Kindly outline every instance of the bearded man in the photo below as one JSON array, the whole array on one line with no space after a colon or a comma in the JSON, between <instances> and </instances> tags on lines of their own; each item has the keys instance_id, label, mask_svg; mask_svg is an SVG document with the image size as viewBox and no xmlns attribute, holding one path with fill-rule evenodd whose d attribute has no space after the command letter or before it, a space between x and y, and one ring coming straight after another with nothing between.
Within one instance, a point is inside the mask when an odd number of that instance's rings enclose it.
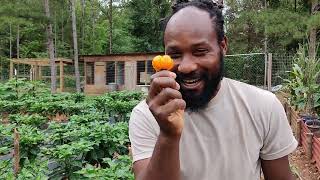
<instances>
[{"instance_id":1,"label":"bearded man","mask_svg":"<svg viewBox=\"0 0 320 180\"><path fill-rule=\"evenodd\" d=\"M297 148L297 144L287 120L283 107L275 95L269 92L247 84L223 77L223 65L228 43L224 31L224 22L221 10L216 4L209 0L196 0L188 2L184 0L173 7L172 15L167 18L164 29L164 39L165 53L171 56L175 63L174 68L170 71L161 71L153 74L147 99L138 104L132 112L129 124L129 135L132 146L133 168L136 179L143 180L259 180L262 171L266 180L288 180L292 179L288 161L288 155Z\"/></svg>"}]
</instances>

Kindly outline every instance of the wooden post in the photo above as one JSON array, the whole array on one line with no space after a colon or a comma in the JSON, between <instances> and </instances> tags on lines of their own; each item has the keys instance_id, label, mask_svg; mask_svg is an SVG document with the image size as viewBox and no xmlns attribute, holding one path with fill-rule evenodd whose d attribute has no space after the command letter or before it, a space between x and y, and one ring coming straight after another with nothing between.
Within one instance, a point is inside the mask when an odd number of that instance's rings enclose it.
<instances>
[{"instance_id":1,"label":"wooden post","mask_svg":"<svg viewBox=\"0 0 320 180\"><path fill-rule=\"evenodd\" d=\"M118 65L117 61L114 62L115 70L115 75L114 73L115 79L115 84L117 84L118 80L118 76L117 78L118 74L117 70L118 71L117 65Z\"/></svg>"},{"instance_id":2,"label":"wooden post","mask_svg":"<svg viewBox=\"0 0 320 180\"><path fill-rule=\"evenodd\" d=\"M144 84L147 85L147 79L146 81L147 77L147 69L148 71L147 66L148 63L146 62L149 60L145 60L145 71L144 76L145 74L144 79Z\"/></svg>"},{"instance_id":3,"label":"wooden post","mask_svg":"<svg viewBox=\"0 0 320 180\"><path fill-rule=\"evenodd\" d=\"M301 123L304 122L300 119L299 118L296 122L296 137L298 144L298 146L301 146L301 128L302 130Z\"/></svg>"},{"instance_id":4,"label":"wooden post","mask_svg":"<svg viewBox=\"0 0 320 180\"><path fill-rule=\"evenodd\" d=\"M269 54L265 53L265 59L264 57L265 61L264 78L264 89L268 88L267 87L267 78L268 70L267 72L268 62L268 55Z\"/></svg>"},{"instance_id":5,"label":"wooden post","mask_svg":"<svg viewBox=\"0 0 320 180\"><path fill-rule=\"evenodd\" d=\"M268 53L268 65L267 78L268 90L271 91L272 81L272 53Z\"/></svg>"},{"instance_id":6,"label":"wooden post","mask_svg":"<svg viewBox=\"0 0 320 180\"><path fill-rule=\"evenodd\" d=\"M63 92L64 88L64 69L63 65L64 65L62 60L60 60L60 91Z\"/></svg>"},{"instance_id":7,"label":"wooden post","mask_svg":"<svg viewBox=\"0 0 320 180\"><path fill-rule=\"evenodd\" d=\"M13 77L13 72L14 74L13 70L14 72L13 67L14 66L12 60L10 60L10 72L9 76L11 80Z\"/></svg>"},{"instance_id":8,"label":"wooden post","mask_svg":"<svg viewBox=\"0 0 320 180\"><path fill-rule=\"evenodd\" d=\"M307 149L306 153L308 160L311 160L312 158L312 152L313 138L313 133L309 133L305 134L307 135Z\"/></svg>"},{"instance_id":9,"label":"wooden post","mask_svg":"<svg viewBox=\"0 0 320 180\"><path fill-rule=\"evenodd\" d=\"M29 75L30 81L35 80L33 79L34 75L34 71L33 68L34 70L33 65L31 65L29 72L30 74Z\"/></svg>"},{"instance_id":10,"label":"wooden post","mask_svg":"<svg viewBox=\"0 0 320 180\"><path fill-rule=\"evenodd\" d=\"M38 74L39 80L42 80L42 67L40 65L38 68Z\"/></svg>"},{"instance_id":11,"label":"wooden post","mask_svg":"<svg viewBox=\"0 0 320 180\"><path fill-rule=\"evenodd\" d=\"M34 71L34 79L36 80L40 80L38 79L39 77L38 72L39 74L38 67L39 67L37 63L36 63L34 67L35 68Z\"/></svg>"},{"instance_id":12,"label":"wooden post","mask_svg":"<svg viewBox=\"0 0 320 180\"><path fill-rule=\"evenodd\" d=\"M291 125L296 122L294 121L293 120L292 115L292 111L290 106L286 101L285 105L286 103L286 107L287 117L289 121L290 125Z\"/></svg>"},{"instance_id":13,"label":"wooden post","mask_svg":"<svg viewBox=\"0 0 320 180\"><path fill-rule=\"evenodd\" d=\"M16 128L14 130L14 174L16 177L20 169L20 152L19 141L20 137L19 139L19 134Z\"/></svg>"},{"instance_id":14,"label":"wooden post","mask_svg":"<svg viewBox=\"0 0 320 180\"><path fill-rule=\"evenodd\" d=\"M87 65L85 61L84 62L84 87L87 83Z\"/></svg>"}]
</instances>

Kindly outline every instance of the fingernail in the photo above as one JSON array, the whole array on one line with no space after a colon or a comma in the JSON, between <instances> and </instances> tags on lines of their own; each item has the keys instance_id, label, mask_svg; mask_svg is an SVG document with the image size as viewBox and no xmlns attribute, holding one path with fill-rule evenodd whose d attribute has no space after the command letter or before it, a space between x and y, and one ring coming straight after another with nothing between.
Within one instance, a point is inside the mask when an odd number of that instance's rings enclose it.
<instances>
[{"instance_id":1,"label":"fingernail","mask_svg":"<svg viewBox=\"0 0 320 180\"><path fill-rule=\"evenodd\" d=\"M176 89L179 90L180 89L180 85L176 82Z\"/></svg>"},{"instance_id":2,"label":"fingernail","mask_svg":"<svg viewBox=\"0 0 320 180\"><path fill-rule=\"evenodd\" d=\"M170 72L170 76L173 76L171 77L176 78L176 74L172 72Z\"/></svg>"}]
</instances>

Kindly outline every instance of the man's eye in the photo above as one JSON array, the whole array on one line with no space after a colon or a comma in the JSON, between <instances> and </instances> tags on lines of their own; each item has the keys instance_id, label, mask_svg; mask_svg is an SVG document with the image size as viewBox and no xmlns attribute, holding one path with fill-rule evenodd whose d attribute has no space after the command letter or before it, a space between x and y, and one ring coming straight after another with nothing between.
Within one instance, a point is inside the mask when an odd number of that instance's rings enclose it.
<instances>
[{"instance_id":1,"label":"man's eye","mask_svg":"<svg viewBox=\"0 0 320 180\"><path fill-rule=\"evenodd\" d=\"M181 54L170 54L170 57L173 59L177 59L181 57Z\"/></svg>"},{"instance_id":2,"label":"man's eye","mask_svg":"<svg viewBox=\"0 0 320 180\"><path fill-rule=\"evenodd\" d=\"M206 49L197 49L194 53L194 55L199 56L205 55L207 52L208 54L208 50Z\"/></svg>"}]
</instances>

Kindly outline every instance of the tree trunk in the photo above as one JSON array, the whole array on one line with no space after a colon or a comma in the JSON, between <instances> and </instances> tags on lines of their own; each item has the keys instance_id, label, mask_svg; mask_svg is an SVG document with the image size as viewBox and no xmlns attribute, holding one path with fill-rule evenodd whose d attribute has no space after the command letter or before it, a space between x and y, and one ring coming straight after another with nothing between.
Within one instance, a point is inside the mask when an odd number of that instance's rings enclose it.
<instances>
[{"instance_id":1,"label":"tree trunk","mask_svg":"<svg viewBox=\"0 0 320 180\"><path fill-rule=\"evenodd\" d=\"M94 43L95 35L95 20L94 11L92 11L92 16L91 14L92 18L92 34L91 32L92 35L90 41L91 39L92 48L92 52L95 53L96 53L95 48L95 41ZM94 7L93 1L92 3L92 7Z\"/></svg>"},{"instance_id":2,"label":"tree trunk","mask_svg":"<svg viewBox=\"0 0 320 180\"><path fill-rule=\"evenodd\" d=\"M81 54L82 54L84 50L85 32L84 34L85 30L85 0L83 0L81 1L82 13L82 21L81 19L82 23L81 28L82 32L81 32L82 34L81 37L82 35L81 40L81 52L80 50Z\"/></svg>"},{"instance_id":3,"label":"tree trunk","mask_svg":"<svg viewBox=\"0 0 320 180\"><path fill-rule=\"evenodd\" d=\"M17 57L19 60L20 56L20 33L19 26L18 24L17 31L17 40L16 38L17 44Z\"/></svg>"},{"instance_id":4,"label":"tree trunk","mask_svg":"<svg viewBox=\"0 0 320 180\"><path fill-rule=\"evenodd\" d=\"M108 16L109 23L109 27L110 25L109 30L109 54L113 53L112 52L112 39L113 27L112 12L113 11L112 6L113 0L109 0L109 18Z\"/></svg>"},{"instance_id":5,"label":"tree trunk","mask_svg":"<svg viewBox=\"0 0 320 180\"><path fill-rule=\"evenodd\" d=\"M76 88L77 92L80 92L80 75L79 71L78 56L78 49L77 38L76 23L75 6L75 0L71 0L71 4L72 18L72 32L73 36L74 58L75 71L76 81Z\"/></svg>"},{"instance_id":6,"label":"tree trunk","mask_svg":"<svg viewBox=\"0 0 320 180\"><path fill-rule=\"evenodd\" d=\"M10 37L9 36L10 40L9 38L10 48L10 52L9 56L11 60L12 58L12 27L11 22L9 25Z\"/></svg>"},{"instance_id":7,"label":"tree trunk","mask_svg":"<svg viewBox=\"0 0 320 180\"><path fill-rule=\"evenodd\" d=\"M46 30L47 32L47 45L49 53L50 62L51 72L51 93L56 93L56 71L55 62L54 51L54 47L52 33L52 25L50 19L50 15L49 0L44 0L45 11L46 17L47 17L49 21L48 21Z\"/></svg>"},{"instance_id":8,"label":"tree trunk","mask_svg":"<svg viewBox=\"0 0 320 180\"><path fill-rule=\"evenodd\" d=\"M316 55L316 43L317 35L317 31L316 27L311 27L309 39L309 58L314 59L315 59ZM311 16L315 13L314 10L317 4L317 0L312 0L311 12Z\"/></svg>"},{"instance_id":9,"label":"tree trunk","mask_svg":"<svg viewBox=\"0 0 320 180\"><path fill-rule=\"evenodd\" d=\"M54 49L55 55L54 53L55 57L58 57L57 52L57 25L56 10L54 13Z\"/></svg>"},{"instance_id":10,"label":"tree trunk","mask_svg":"<svg viewBox=\"0 0 320 180\"><path fill-rule=\"evenodd\" d=\"M64 15L63 17L64 13L64 8L62 8L62 12L61 15L62 19L61 23L62 21L61 26L61 41L63 44L64 40Z\"/></svg>"}]
</instances>

